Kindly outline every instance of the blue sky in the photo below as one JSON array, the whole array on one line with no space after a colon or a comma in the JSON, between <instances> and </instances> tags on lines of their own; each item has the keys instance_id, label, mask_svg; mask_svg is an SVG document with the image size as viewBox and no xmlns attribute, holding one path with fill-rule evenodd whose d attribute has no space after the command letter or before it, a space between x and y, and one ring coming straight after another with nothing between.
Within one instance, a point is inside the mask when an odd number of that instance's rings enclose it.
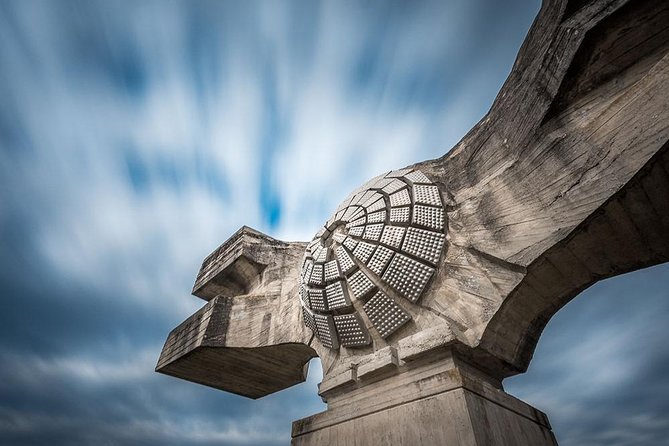
<instances>
[{"instance_id":1,"label":"blue sky","mask_svg":"<svg viewBox=\"0 0 669 446\"><path fill-rule=\"evenodd\" d=\"M167 332L204 303L188 294L202 259L244 223L284 240L307 240L348 192L380 172L444 154L484 115L503 82L539 6L537 1L452 1L448 2L298 1L274 2L176 1L0 1L0 384L0 445L194 445L264 445L289 443L290 421L325 409L315 391L321 376L315 361L308 382L255 402L152 372ZM660 266L596 285L564 308L547 327L528 373L506 381L507 390L548 413L562 445L657 445L669 435L669 348L666 344L669 309L669 267Z\"/></svg>"}]
</instances>

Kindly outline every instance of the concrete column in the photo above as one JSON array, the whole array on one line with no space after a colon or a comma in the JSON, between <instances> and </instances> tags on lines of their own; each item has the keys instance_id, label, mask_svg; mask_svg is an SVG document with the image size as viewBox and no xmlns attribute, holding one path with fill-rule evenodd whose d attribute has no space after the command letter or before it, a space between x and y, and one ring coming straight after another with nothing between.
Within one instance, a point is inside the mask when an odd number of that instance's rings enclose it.
<instances>
[{"instance_id":1,"label":"concrete column","mask_svg":"<svg viewBox=\"0 0 669 446\"><path fill-rule=\"evenodd\" d=\"M529 445L541 446L557 444L545 414L503 391L500 382L467 363L450 349L401 366L399 375L396 369L385 373L395 373L388 377L381 371L366 378L334 383L322 382L320 392L329 405L326 411L294 422L292 428L292 446L335 445Z\"/></svg>"}]
</instances>

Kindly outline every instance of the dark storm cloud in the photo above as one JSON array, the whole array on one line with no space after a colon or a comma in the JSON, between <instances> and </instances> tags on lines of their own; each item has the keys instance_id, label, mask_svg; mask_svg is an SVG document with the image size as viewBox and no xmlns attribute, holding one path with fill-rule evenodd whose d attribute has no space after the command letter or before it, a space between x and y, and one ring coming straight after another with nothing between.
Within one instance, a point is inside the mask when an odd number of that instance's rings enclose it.
<instances>
[{"instance_id":1,"label":"dark storm cloud","mask_svg":"<svg viewBox=\"0 0 669 446\"><path fill-rule=\"evenodd\" d=\"M0 310L0 444L117 444L128 445L287 444L291 421L324 409L314 386L320 378L317 364L307 383L255 402L157 374L152 371L167 332L203 304L188 294L202 258L244 223L285 239L308 239L350 189L381 171L443 154L484 114L509 71L538 5L524 2L270 2L18 1L0 2ZM659 320L666 318L666 269L654 269L630 286L604 287L568 306L548 329L529 375L512 380L511 391L549 412L563 444L623 442L631 431L650 444L667 431L665 413L667 353ZM584 392L577 381L583 366L596 371ZM617 363L618 351L631 360Z\"/></svg>"}]
</instances>

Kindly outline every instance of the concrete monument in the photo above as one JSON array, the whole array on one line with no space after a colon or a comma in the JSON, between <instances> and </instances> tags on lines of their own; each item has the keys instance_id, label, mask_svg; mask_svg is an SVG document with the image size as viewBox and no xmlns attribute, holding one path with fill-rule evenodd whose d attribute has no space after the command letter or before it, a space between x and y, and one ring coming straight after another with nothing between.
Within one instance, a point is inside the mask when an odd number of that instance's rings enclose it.
<instances>
[{"instance_id":1,"label":"concrete monument","mask_svg":"<svg viewBox=\"0 0 669 446\"><path fill-rule=\"evenodd\" d=\"M458 444L465 445L556 445L546 414L503 392L502 380L526 370L539 337L550 317L585 288L602 279L669 260L669 3L649 0L546 0L520 51L512 71L488 114L445 156L379 175L349 195L310 242L281 242L245 226L205 259L192 292L209 303L170 333L156 368L160 372L255 399L304 381L309 359L320 356L325 374L318 392L328 404L326 411L292 423L294 445Z\"/></svg>"}]
</instances>

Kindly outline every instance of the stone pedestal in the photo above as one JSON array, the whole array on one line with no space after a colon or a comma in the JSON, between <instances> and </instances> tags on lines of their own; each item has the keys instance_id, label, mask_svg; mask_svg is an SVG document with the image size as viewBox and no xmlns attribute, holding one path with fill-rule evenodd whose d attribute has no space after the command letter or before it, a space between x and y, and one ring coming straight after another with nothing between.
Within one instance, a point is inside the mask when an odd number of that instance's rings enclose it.
<instances>
[{"instance_id":1,"label":"stone pedestal","mask_svg":"<svg viewBox=\"0 0 669 446\"><path fill-rule=\"evenodd\" d=\"M537 446L557 444L546 415L540 411L504 392L499 382L476 369L449 351L427 359L403 365L399 374L388 376L379 375L366 381L354 379L324 390L321 384L321 393L328 403L327 411L293 422L292 430L292 446L327 445L530 445Z\"/></svg>"}]
</instances>

